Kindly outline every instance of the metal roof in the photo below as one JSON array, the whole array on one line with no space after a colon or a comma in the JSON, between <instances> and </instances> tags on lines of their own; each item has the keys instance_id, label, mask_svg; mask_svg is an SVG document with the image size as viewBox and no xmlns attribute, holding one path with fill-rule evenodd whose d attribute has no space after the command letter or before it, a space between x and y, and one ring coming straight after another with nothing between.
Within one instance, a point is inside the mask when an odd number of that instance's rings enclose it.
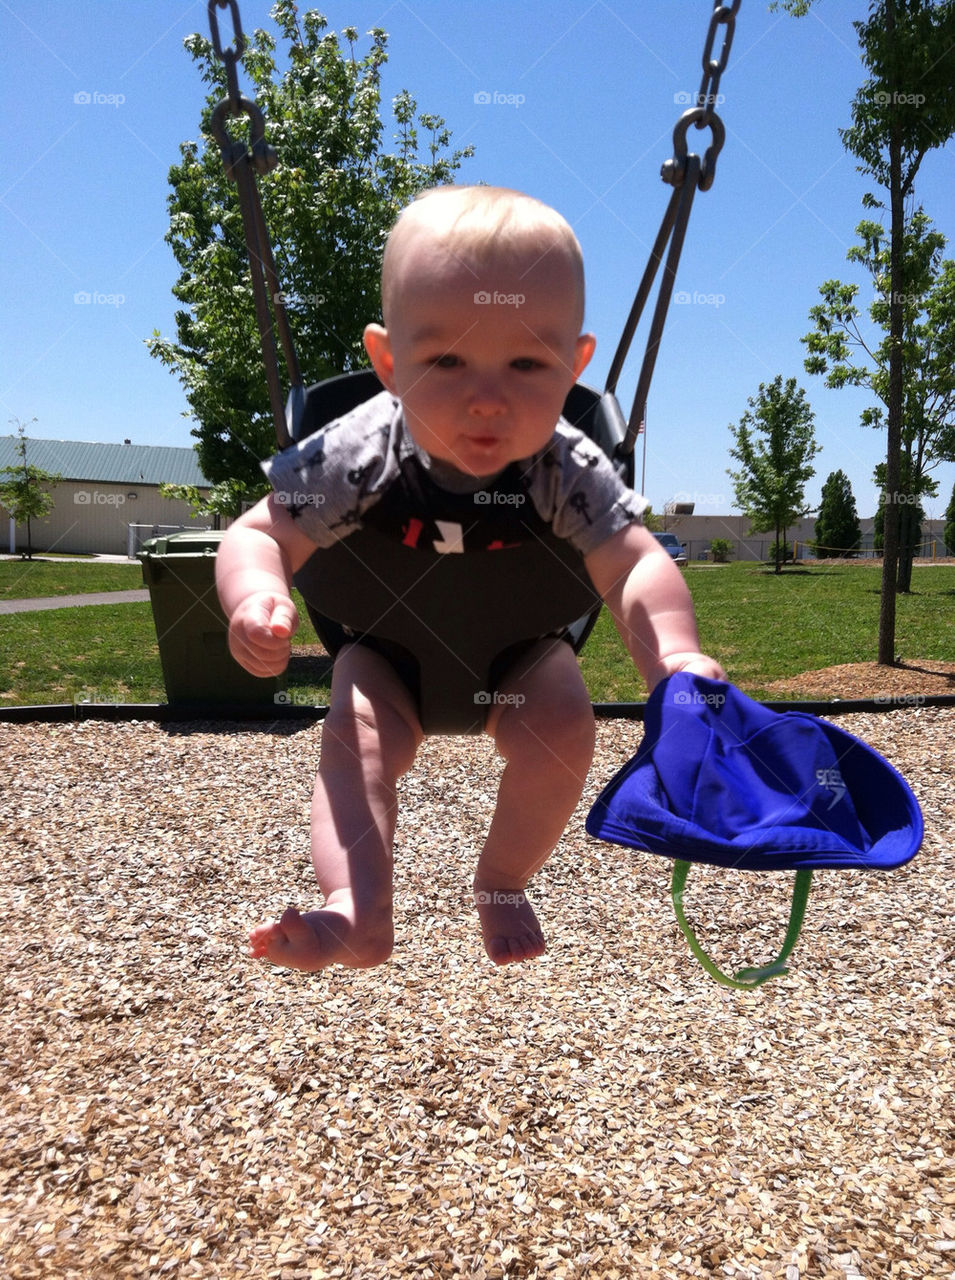
<instances>
[{"instance_id":1,"label":"metal roof","mask_svg":"<svg viewBox=\"0 0 955 1280\"><path fill-rule=\"evenodd\" d=\"M196 452L193 448L55 440L26 437L26 463L61 476L63 480L94 481L105 483L158 485L162 483L186 484L206 488L210 484L201 473ZM18 451L18 438L11 436L0 436L0 468L20 465L22 460Z\"/></svg>"}]
</instances>

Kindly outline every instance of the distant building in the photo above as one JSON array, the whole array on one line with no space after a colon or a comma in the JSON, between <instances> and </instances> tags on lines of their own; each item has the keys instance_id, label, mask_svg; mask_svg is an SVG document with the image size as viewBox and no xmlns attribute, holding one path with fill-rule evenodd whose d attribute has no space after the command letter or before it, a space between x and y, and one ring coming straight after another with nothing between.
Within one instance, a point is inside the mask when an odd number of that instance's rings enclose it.
<instances>
[{"instance_id":1,"label":"distant building","mask_svg":"<svg viewBox=\"0 0 955 1280\"><path fill-rule=\"evenodd\" d=\"M63 477L51 490L55 505L47 519L31 521L31 539L34 550L74 553L126 554L155 532L184 527L205 527L208 522L195 519L188 503L162 498L158 485L168 483L191 485L207 492L210 484L200 471L194 448L51 440L26 437L26 463ZM0 437L0 468L21 465L16 437ZM26 548L26 527L12 528L0 540L4 551ZM130 526L136 526L131 542Z\"/></svg>"}]
</instances>

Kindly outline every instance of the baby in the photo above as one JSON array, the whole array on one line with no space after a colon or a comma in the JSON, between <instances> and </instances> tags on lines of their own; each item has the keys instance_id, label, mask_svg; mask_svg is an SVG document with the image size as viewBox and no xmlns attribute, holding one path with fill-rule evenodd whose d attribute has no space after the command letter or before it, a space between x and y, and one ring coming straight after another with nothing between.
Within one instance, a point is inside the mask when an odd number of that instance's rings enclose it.
<instances>
[{"instance_id":1,"label":"baby","mask_svg":"<svg viewBox=\"0 0 955 1280\"><path fill-rule=\"evenodd\" d=\"M624 486L601 451L559 418L565 398L591 357L596 339L583 332L584 282L580 248L568 224L552 209L525 194L489 187L444 187L423 194L401 214L386 243L381 282L383 324L368 324L363 341L384 393L265 465L275 491L232 525L217 552L217 581L234 657L255 676L274 676L286 668L298 617L289 593L292 576L316 550L348 534L394 480L399 458L423 467L439 487L459 493L486 490L514 463L538 515L575 546L649 688L679 670L724 680L720 664L700 652L692 602L680 572L640 521L647 504ZM290 968L317 970L333 964L367 968L387 960L393 948L392 853L397 810L397 779L411 767L422 736L415 695L373 644L348 643L336 657L311 812L311 853L323 906L303 913L292 908L252 929L250 954ZM530 878L551 854L581 796L594 748L594 713L573 650L562 638L532 641L500 681L485 724L504 763L496 804L472 883L486 953L497 964L530 959L546 950L542 930L525 891ZM343 477L363 477L358 511L334 494Z\"/></svg>"}]
</instances>

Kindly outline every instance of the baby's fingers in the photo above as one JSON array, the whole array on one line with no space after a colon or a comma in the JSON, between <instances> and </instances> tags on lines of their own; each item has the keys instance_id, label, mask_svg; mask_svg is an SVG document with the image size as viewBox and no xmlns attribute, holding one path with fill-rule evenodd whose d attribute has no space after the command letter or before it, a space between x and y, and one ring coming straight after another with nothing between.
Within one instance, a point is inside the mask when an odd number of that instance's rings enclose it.
<instances>
[{"instance_id":1,"label":"baby's fingers","mask_svg":"<svg viewBox=\"0 0 955 1280\"><path fill-rule=\"evenodd\" d=\"M274 637L282 639L290 639L298 629L299 621L298 613L292 602L288 601L278 601L272 611L268 623L271 633Z\"/></svg>"},{"instance_id":2,"label":"baby's fingers","mask_svg":"<svg viewBox=\"0 0 955 1280\"><path fill-rule=\"evenodd\" d=\"M271 676L280 674L286 667L290 654L289 638L298 622L292 606L292 620L284 610L278 621L278 635L272 618L276 611L271 602L256 601L246 610L234 616L229 629L229 648L232 655L251 674L258 676Z\"/></svg>"}]
</instances>

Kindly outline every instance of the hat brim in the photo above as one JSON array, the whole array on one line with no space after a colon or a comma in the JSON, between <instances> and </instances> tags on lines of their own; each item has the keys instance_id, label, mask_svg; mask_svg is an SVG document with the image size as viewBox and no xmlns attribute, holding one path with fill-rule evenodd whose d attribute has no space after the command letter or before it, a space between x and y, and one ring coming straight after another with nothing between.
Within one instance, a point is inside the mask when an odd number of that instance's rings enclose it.
<instances>
[{"instance_id":1,"label":"hat brim","mask_svg":"<svg viewBox=\"0 0 955 1280\"><path fill-rule=\"evenodd\" d=\"M754 702L730 685L681 674L655 688L647 707L644 740L636 756L611 779L591 809L586 822L588 834L616 844L672 858L743 870L892 869L911 860L923 839L923 818L915 795L896 769L868 744L832 724L801 712L775 712Z\"/></svg>"}]
</instances>

